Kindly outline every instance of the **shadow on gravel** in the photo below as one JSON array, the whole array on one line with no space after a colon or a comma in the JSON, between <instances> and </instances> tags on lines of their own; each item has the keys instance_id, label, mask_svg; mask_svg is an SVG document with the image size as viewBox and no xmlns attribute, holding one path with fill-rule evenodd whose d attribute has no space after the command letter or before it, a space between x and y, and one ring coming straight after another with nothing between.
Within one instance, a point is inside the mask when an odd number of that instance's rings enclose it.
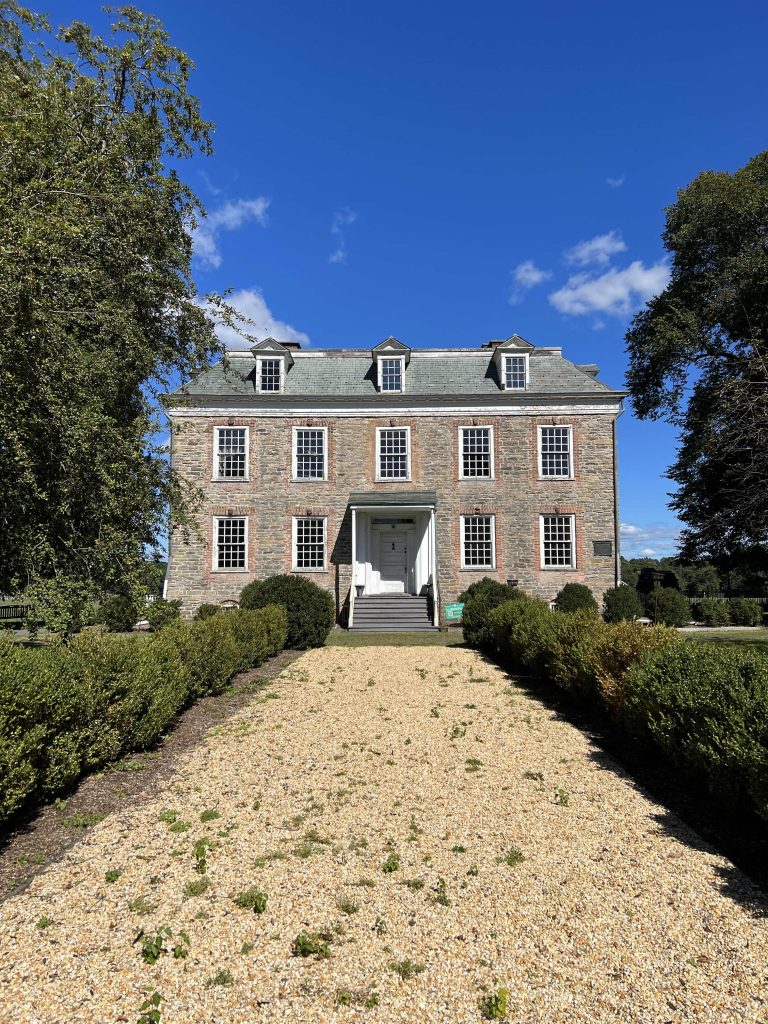
<instances>
[{"instance_id":1,"label":"shadow on gravel","mask_svg":"<svg viewBox=\"0 0 768 1024\"><path fill-rule=\"evenodd\" d=\"M37 808L4 825L0 834L0 902L25 890L32 879L58 860L93 826L110 814L151 800L174 773L179 760L200 742L209 729L237 713L254 699L259 691L303 652L285 650L267 662L235 677L223 693L202 698L183 712L159 743L151 750L127 754L119 761L81 780L69 791L50 804Z\"/></svg>"},{"instance_id":2,"label":"shadow on gravel","mask_svg":"<svg viewBox=\"0 0 768 1024\"><path fill-rule=\"evenodd\" d=\"M768 918L768 826L756 815L744 809L718 801L662 758L657 750L648 750L637 744L606 715L568 697L553 686L506 672L507 677L516 688L586 734L595 746L589 757L603 769L630 780L652 799L666 808L665 812L654 816L655 820L666 833L691 848L708 853L715 851L731 860L740 871L724 867L716 868L722 893L738 903L753 916ZM489 657L482 657L490 665L505 670ZM743 875L747 875L757 889L745 883Z\"/></svg>"}]
</instances>

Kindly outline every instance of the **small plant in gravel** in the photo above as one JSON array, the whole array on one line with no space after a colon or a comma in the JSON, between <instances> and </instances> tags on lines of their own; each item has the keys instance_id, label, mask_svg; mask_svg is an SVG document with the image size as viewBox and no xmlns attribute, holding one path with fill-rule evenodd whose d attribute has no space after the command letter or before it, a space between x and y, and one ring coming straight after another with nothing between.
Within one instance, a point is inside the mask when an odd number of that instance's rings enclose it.
<instances>
[{"instance_id":1,"label":"small plant in gravel","mask_svg":"<svg viewBox=\"0 0 768 1024\"><path fill-rule=\"evenodd\" d=\"M362 878L354 882L350 883L353 886L358 887L371 888L375 888L376 883L373 879L367 878Z\"/></svg>"},{"instance_id":2,"label":"small plant in gravel","mask_svg":"<svg viewBox=\"0 0 768 1024\"><path fill-rule=\"evenodd\" d=\"M504 863L512 867L516 866L523 862L525 858L521 850L514 846L507 854L496 859L498 863Z\"/></svg>"},{"instance_id":3,"label":"small plant in gravel","mask_svg":"<svg viewBox=\"0 0 768 1024\"><path fill-rule=\"evenodd\" d=\"M388 929L386 919L382 916L377 916L373 925L373 929L377 934L382 935L387 933Z\"/></svg>"},{"instance_id":4,"label":"small plant in gravel","mask_svg":"<svg viewBox=\"0 0 768 1024\"><path fill-rule=\"evenodd\" d=\"M409 841L416 841L417 838L424 833L424 829L417 824L414 814L413 816L412 814L409 825Z\"/></svg>"},{"instance_id":5,"label":"small plant in gravel","mask_svg":"<svg viewBox=\"0 0 768 1024\"><path fill-rule=\"evenodd\" d=\"M383 873L392 873L400 869L400 855L393 851L382 864L381 869Z\"/></svg>"},{"instance_id":6,"label":"small plant in gravel","mask_svg":"<svg viewBox=\"0 0 768 1024\"><path fill-rule=\"evenodd\" d=\"M542 772L538 771L527 770L523 772L523 778L533 781L543 782L544 776Z\"/></svg>"},{"instance_id":7,"label":"small plant in gravel","mask_svg":"<svg viewBox=\"0 0 768 1024\"><path fill-rule=\"evenodd\" d=\"M145 896L140 896L128 903L128 910L133 913L141 916L145 916L154 912L156 905L148 901Z\"/></svg>"},{"instance_id":8,"label":"small plant in gravel","mask_svg":"<svg viewBox=\"0 0 768 1024\"><path fill-rule=\"evenodd\" d=\"M261 868L274 861L280 861L285 860L289 857L287 854L281 851L273 851L254 858L253 863L253 867Z\"/></svg>"},{"instance_id":9,"label":"small plant in gravel","mask_svg":"<svg viewBox=\"0 0 768 1024\"><path fill-rule=\"evenodd\" d=\"M164 942L166 937L170 937L172 933L169 928L165 927L159 930L155 935L146 935L141 932L135 941L142 937L141 954L143 961L150 965L154 965L158 960L164 951Z\"/></svg>"},{"instance_id":10,"label":"small plant in gravel","mask_svg":"<svg viewBox=\"0 0 768 1024\"><path fill-rule=\"evenodd\" d=\"M466 846L460 845L455 845L451 848L451 852L458 854L462 854L467 852Z\"/></svg>"},{"instance_id":11,"label":"small plant in gravel","mask_svg":"<svg viewBox=\"0 0 768 1024\"><path fill-rule=\"evenodd\" d=\"M39 918L36 924L36 928L39 930L43 930L49 927L55 923L53 919L50 918L44 915Z\"/></svg>"},{"instance_id":12,"label":"small plant in gravel","mask_svg":"<svg viewBox=\"0 0 768 1024\"><path fill-rule=\"evenodd\" d=\"M218 819L220 817L220 813L214 809L209 809L203 811L200 815L200 821L204 823L207 822Z\"/></svg>"},{"instance_id":13,"label":"small plant in gravel","mask_svg":"<svg viewBox=\"0 0 768 1024\"><path fill-rule=\"evenodd\" d=\"M263 913L266 909L268 898L267 894L255 887L250 887L249 889L242 891L234 898L234 902L239 908L251 911L258 914Z\"/></svg>"},{"instance_id":14,"label":"small plant in gravel","mask_svg":"<svg viewBox=\"0 0 768 1024\"><path fill-rule=\"evenodd\" d=\"M241 947L240 952L241 955L248 955L256 948L254 943L244 942Z\"/></svg>"},{"instance_id":15,"label":"small plant in gravel","mask_svg":"<svg viewBox=\"0 0 768 1024\"><path fill-rule=\"evenodd\" d=\"M195 870L200 874L205 874L207 871L207 852L211 845L207 838L201 838L195 844L193 848L193 857L195 861Z\"/></svg>"},{"instance_id":16,"label":"small plant in gravel","mask_svg":"<svg viewBox=\"0 0 768 1024\"><path fill-rule=\"evenodd\" d=\"M210 879L207 875L193 880L186 883L184 891L184 898L194 898L203 895L210 887Z\"/></svg>"},{"instance_id":17,"label":"small plant in gravel","mask_svg":"<svg viewBox=\"0 0 768 1024\"><path fill-rule=\"evenodd\" d=\"M205 985L206 989L208 989L219 986L228 987L233 985L234 981L233 977L230 971L226 969L222 969L212 976L207 979Z\"/></svg>"},{"instance_id":18,"label":"small plant in gravel","mask_svg":"<svg viewBox=\"0 0 768 1024\"><path fill-rule=\"evenodd\" d=\"M292 955L304 958L314 956L319 959L326 959L330 957L330 947L328 941L316 933L301 932L293 941L291 949Z\"/></svg>"},{"instance_id":19,"label":"small plant in gravel","mask_svg":"<svg viewBox=\"0 0 768 1024\"><path fill-rule=\"evenodd\" d=\"M417 891L422 890L425 884L424 880L415 878L413 879L407 879L403 880L402 884L412 891Z\"/></svg>"},{"instance_id":20,"label":"small plant in gravel","mask_svg":"<svg viewBox=\"0 0 768 1024\"><path fill-rule=\"evenodd\" d=\"M99 823L105 818L106 814L98 812L79 812L71 816L61 819L61 826L68 828L87 828Z\"/></svg>"},{"instance_id":21,"label":"small plant in gravel","mask_svg":"<svg viewBox=\"0 0 768 1024\"><path fill-rule=\"evenodd\" d=\"M475 877L479 875L479 870L477 864L471 864L466 873L469 876Z\"/></svg>"},{"instance_id":22,"label":"small plant in gravel","mask_svg":"<svg viewBox=\"0 0 768 1024\"><path fill-rule=\"evenodd\" d=\"M158 821L169 825L173 824L178 820L179 816L178 812L170 809L165 809L158 816Z\"/></svg>"},{"instance_id":23,"label":"small plant in gravel","mask_svg":"<svg viewBox=\"0 0 768 1024\"><path fill-rule=\"evenodd\" d=\"M163 998L156 990L140 1005L140 1015L136 1024L159 1024L161 1017L160 1004Z\"/></svg>"},{"instance_id":24,"label":"small plant in gravel","mask_svg":"<svg viewBox=\"0 0 768 1024\"><path fill-rule=\"evenodd\" d=\"M431 716L435 718L439 718L440 716L440 712L439 707L431 707L430 712Z\"/></svg>"},{"instance_id":25,"label":"small plant in gravel","mask_svg":"<svg viewBox=\"0 0 768 1024\"><path fill-rule=\"evenodd\" d=\"M354 992L347 989L339 989L336 994L335 1001L336 1005L341 1006L361 1006L366 1009L371 1009L379 1005L380 997L375 991L364 991Z\"/></svg>"},{"instance_id":26,"label":"small plant in gravel","mask_svg":"<svg viewBox=\"0 0 768 1024\"><path fill-rule=\"evenodd\" d=\"M336 905L340 912L348 915L352 915L358 912L360 908L360 903L347 897L338 898Z\"/></svg>"},{"instance_id":27,"label":"small plant in gravel","mask_svg":"<svg viewBox=\"0 0 768 1024\"><path fill-rule=\"evenodd\" d=\"M433 888L433 894L432 901L439 905L447 907L451 905L451 902L447 894L447 887L445 879L439 876L436 884Z\"/></svg>"},{"instance_id":28,"label":"small plant in gravel","mask_svg":"<svg viewBox=\"0 0 768 1024\"><path fill-rule=\"evenodd\" d=\"M177 820L170 825L169 831L176 834L185 832L189 830L191 826L191 823L181 820Z\"/></svg>"},{"instance_id":29,"label":"small plant in gravel","mask_svg":"<svg viewBox=\"0 0 768 1024\"><path fill-rule=\"evenodd\" d=\"M498 1020L503 1019L507 1016L508 988L500 988L496 993L481 999L480 1004L480 1012L483 1019L490 1020Z\"/></svg>"},{"instance_id":30,"label":"small plant in gravel","mask_svg":"<svg viewBox=\"0 0 768 1024\"><path fill-rule=\"evenodd\" d=\"M465 761L465 771L470 772L474 772L479 771L483 764L482 760L475 758L467 758Z\"/></svg>"},{"instance_id":31,"label":"small plant in gravel","mask_svg":"<svg viewBox=\"0 0 768 1024\"><path fill-rule=\"evenodd\" d=\"M178 942L172 947L172 952L174 959L186 959L189 954L191 944L188 934L182 930L178 934Z\"/></svg>"},{"instance_id":32,"label":"small plant in gravel","mask_svg":"<svg viewBox=\"0 0 768 1024\"><path fill-rule=\"evenodd\" d=\"M420 974L426 969L424 965L406 958L401 961L394 961L389 964L390 969L397 974L402 980L406 981L410 980Z\"/></svg>"},{"instance_id":33,"label":"small plant in gravel","mask_svg":"<svg viewBox=\"0 0 768 1024\"><path fill-rule=\"evenodd\" d=\"M569 805L570 795L567 790L557 787L554 791L554 803L564 807Z\"/></svg>"},{"instance_id":34,"label":"small plant in gravel","mask_svg":"<svg viewBox=\"0 0 768 1024\"><path fill-rule=\"evenodd\" d=\"M122 870L118 869L111 869L105 872L105 881L110 884L116 882L122 874Z\"/></svg>"}]
</instances>

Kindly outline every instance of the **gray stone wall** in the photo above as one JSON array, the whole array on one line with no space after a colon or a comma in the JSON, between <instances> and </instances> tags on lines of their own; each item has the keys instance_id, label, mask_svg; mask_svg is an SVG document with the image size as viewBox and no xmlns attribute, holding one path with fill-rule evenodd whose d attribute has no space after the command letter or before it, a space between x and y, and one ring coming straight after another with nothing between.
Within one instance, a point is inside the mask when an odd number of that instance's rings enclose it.
<instances>
[{"instance_id":1,"label":"gray stone wall","mask_svg":"<svg viewBox=\"0 0 768 1024\"><path fill-rule=\"evenodd\" d=\"M441 605L454 600L472 582L488 575L503 581L514 577L525 591L550 600L567 581L585 582L600 600L605 589L614 585L615 559L612 414L594 414L540 418L517 415L485 417L434 416L393 419L379 416L339 417L335 419L259 417L258 413L246 419L191 417L173 419L172 457L175 470L203 491L204 501L194 529L185 535L177 529L170 542L167 596L184 600L183 612L190 616L200 603L236 600L246 582L291 570L291 516L308 514L328 517L328 572L306 574L334 594L340 614L348 598L351 579L351 517L346 505L351 491L435 490L438 495L436 517ZM212 517L216 515L247 515L249 520L248 572L224 572L212 570ZM460 568L460 515L480 512L496 515L496 570L468 571ZM540 569L539 515L553 512L575 514L577 555L576 569ZM537 424L572 424L575 480L538 480ZM292 482L292 428L297 425L328 427L329 480ZM249 426L249 479L245 481L213 481L214 426ZM459 479L458 425L494 426L495 480ZM411 481L376 482L376 426L411 426ZM593 541L612 541L614 556L593 554Z\"/></svg>"}]
</instances>

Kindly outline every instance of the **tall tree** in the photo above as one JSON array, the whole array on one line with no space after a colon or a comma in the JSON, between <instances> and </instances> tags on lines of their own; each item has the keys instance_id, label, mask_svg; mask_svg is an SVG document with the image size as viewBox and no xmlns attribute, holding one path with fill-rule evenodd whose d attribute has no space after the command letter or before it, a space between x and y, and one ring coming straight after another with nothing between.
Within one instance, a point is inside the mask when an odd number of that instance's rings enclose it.
<instances>
[{"instance_id":1,"label":"tall tree","mask_svg":"<svg viewBox=\"0 0 768 1024\"><path fill-rule=\"evenodd\" d=\"M664 243L672 257L670 285L635 317L627 336L630 365L627 380L635 410L641 418L666 418L681 429L681 445L669 475L679 486L670 503L683 522L682 555L698 559L706 555L721 559L768 541L768 152L762 152L734 173L705 171L678 194L676 202L667 209Z\"/></svg>"},{"instance_id":2,"label":"tall tree","mask_svg":"<svg viewBox=\"0 0 768 1024\"><path fill-rule=\"evenodd\" d=\"M212 320L191 279L191 229L204 212L199 200L178 175L178 161L197 152L210 154L212 126L200 114L198 101L187 91L192 61L172 45L160 22L129 6L110 11L116 19L106 39L78 21L58 32L55 50L48 47L49 23L8 0L0 0L0 467L0 592L54 579L76 588L119 588L136 581L171 512L180 523L189 503L155 442L155 398L173 375L189 376L218 350ZM220 301L220 316L228 321L232 310Z\"/></svg>"}]
</instances>

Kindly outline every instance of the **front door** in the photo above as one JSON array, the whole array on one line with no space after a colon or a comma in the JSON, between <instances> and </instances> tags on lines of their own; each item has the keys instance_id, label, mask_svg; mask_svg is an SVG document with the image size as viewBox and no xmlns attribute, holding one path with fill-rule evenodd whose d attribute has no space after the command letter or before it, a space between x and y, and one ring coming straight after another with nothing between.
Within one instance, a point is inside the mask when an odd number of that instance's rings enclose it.
<instances>
[{"instance_id":1,"label":"front door","mask_svg":"<svg viewBox=\"0 0 768 1024\"><path fill-rule=\"evenodd\" d=\"M395 531L388 531L380 533L380 567L381 593L404 593L406 589L407 567L407 548L405 532Z\"/></svg>"}]
</instances>

